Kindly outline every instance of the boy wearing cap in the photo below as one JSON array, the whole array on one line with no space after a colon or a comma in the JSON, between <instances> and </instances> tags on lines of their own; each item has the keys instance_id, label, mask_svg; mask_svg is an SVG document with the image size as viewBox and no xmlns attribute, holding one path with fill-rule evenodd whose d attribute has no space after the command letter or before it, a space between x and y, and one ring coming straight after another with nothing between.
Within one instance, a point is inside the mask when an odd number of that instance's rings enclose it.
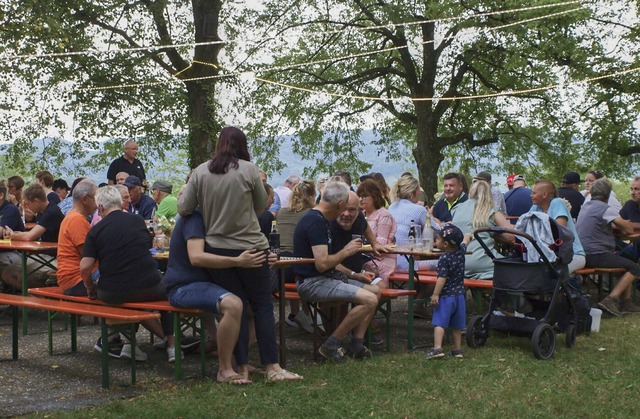
<instances>
[{"instance_id":1,"label":"boy wearing cap","mask_svg":"<svg viewBox=\"0 0 640 419\"><path fill-rule=\"evenodd\" d=\"M438 232L434 245L445 253L439 258L436 271L438 278L431 299L431 304L434 308L432 322L434 326L434 347L425 355L426 359L444 358L445 354L442 345L445 329L452 328L453 348L450 354L456 358L463 358L463 351L461 347L462 331L466 326L466 312L464 291L465 250L472 234L465 236L459 228L447 222Z\"/></svg>"},{"instance_id":2,"label":"boy wearing cap","mask_svg":"<svg viewBox=\"0 0 640 419\"><path fill-rule=\"evenodd\" d=\"M177 198L171 194L172 192L172 186L169 182L162 180L158 180L153 183L151 188L153 199L158 206L156 213L157 216L163 216L170 220L174 219L178 213L177 202Z\"/></svg>"}]
</instances>

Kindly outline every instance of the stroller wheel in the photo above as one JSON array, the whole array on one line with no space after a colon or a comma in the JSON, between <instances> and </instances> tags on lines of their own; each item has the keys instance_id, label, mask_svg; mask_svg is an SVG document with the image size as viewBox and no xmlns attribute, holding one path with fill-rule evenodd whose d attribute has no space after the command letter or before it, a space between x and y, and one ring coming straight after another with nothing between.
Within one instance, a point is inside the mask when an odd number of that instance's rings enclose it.
<instances>
[{"instance_id":1,"label":"stroller wheel","mask_svg":"<svg viewBox=\"0 0 640 419\"><path fill-rule=\"evenodd\" d=\"M546 323L540 323L535 329L531 339L532 347L534 354L538 359L545 360L550 359L554 352L556 343L556 335L552 327Z\"/></svg>"},{"instance_id":2,"label":"stroller wheel","mask_svg":"<svg viewBox=\"0 0 640 419\"><path fill-rule=\"evenodd\" d=\"M487 328L484 327L483 322L483 316L476 315L471 318L467 326L467 331L466 336L467 346L474 348L477 348L485 345L488 337L489 332Z\"/></svg>"},{"instance_id":3,"label":"stroller wheel","mask_svg":"<svg viewBox=\"0 0 640 419\"><path fill-rule=\"evenodd\" d=\"M565 331L566 342L566 346L567 348L571 348L575 345L576 339L576 328L574 324L570 323L567 327Z\"/></svg>"}]
</instances>

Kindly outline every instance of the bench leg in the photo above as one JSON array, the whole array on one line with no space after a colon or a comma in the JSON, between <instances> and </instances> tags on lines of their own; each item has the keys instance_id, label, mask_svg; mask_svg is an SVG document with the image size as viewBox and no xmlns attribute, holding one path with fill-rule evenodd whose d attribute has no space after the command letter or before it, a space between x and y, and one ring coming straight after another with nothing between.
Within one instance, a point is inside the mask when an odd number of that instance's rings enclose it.
<instances>
[{"instance_id":1,"label":"bench leg","mask_svg":"<svg viewBox=\"0 0 640 419\"><path fill-rule=\"evenodd\" d=\"M173 327L175 343L175 356L176 354L175 363L175 376L176 380L180 380L183 378L182 365L182 360L181 339L182 331L180 317L178 314L174 313L173 320Z\"/></svg>"},{"instance_id":2,"label":"bench leg","mask_svg":"<svg viewBox=\"0 0 640 419\"><path fill-rule=\"evenodd\" d=\"M18 320L20 311L17 306L11 306L10 308L12 319L12 360L18 360L18 353L19 331L19 324Z\"/></svg>"},{"instance_id":3,"label":"bench leg","mask_svg":"<svg viewBox=\"0 0 640 419\"><path fill-rule=\"evenodd\" d=\"M109 388L109 367L108 363L109 359L109 348L108 337L109 335L106 320L103 318L100 319L101 329L101 337L102 349L101 353L102 375L102 388Z\"/></svg>"},{"instance_id":4,"label":"bench leg","mask_svg":"<svg viewBox=\"0 0 640 419\"><path fill-rule=\"evenodd\" d=\"M78 320L77 315L73 314L72 313L70 317L71 321L71 351L73 352L77 352L77 328ZM65 318L66 320L66 315Z\"/></svg>"},{"instance_id":5,"label":"bench leg","mask_svg":"<svg viewBox=\"0 0 640 419\"><path fill-rule=\"evenodd\" d=\"M49 311L47 312L48 328L48 348L49 356L53 356L53 341L52 337L53 333L53 317L55 316L55 312ZM72 340L72 344L73 346L73 342Z\"/></svg>"},{"instance_id":6,"label":"bench leg","mask_svg":"<svg viewBox=\"0 0 640 419\"><path fill-rule=\"evenodd\" d=\"M130 323L130 331L131 335L130 339L131 343L131 381L132 385L136 385L136 351L137 347L136 338L136 323Z\"/></svg>"}]
</instances>

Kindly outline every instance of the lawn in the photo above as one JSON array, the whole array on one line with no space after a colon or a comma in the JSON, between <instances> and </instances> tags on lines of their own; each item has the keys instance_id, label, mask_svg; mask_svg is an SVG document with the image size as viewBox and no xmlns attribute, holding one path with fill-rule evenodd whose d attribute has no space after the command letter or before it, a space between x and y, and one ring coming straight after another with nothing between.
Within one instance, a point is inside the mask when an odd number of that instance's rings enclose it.
<instances>
[{"instance_id":1,"label":"lawn","mask_svg":"<svg viewBox=\"0 0 640 419\"><path fill-rule=\"evenodd\" d=\"M403 352L381 355L370 360L339 365L321 364L295 368L296 372L306 375L304 381L268 385L259 379L254 385L242 387L220 385L208 380L192 380L179 384L143 383L149 390L135 399L118 401L95 408L49 414L45 417L103 418L108 417L182 417L186 418L235 417L320 418L357 417L631 417L636 415L640 370L640 316L602 320L601 332L578 337L575 348L567 349L564 345L564 335L558 335L558 344L555 355L548 361L539 361L534 358L527 338L492 335L483 349L466 349L466 359L423 360L423 351Z\"/></svg>"}]
</instances>

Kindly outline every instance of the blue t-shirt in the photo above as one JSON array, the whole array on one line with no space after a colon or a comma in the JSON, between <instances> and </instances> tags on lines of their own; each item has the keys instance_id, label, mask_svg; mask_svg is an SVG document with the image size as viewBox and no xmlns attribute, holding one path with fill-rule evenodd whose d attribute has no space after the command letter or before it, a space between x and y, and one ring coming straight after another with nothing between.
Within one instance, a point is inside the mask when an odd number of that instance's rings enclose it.
<instances>
[{"instance_id":1,"label":"blue t-shirt","mask_svg":"<svg viewBox=\"0 0 640 419\"><path fill-rule=\"evenodd\" d=\"M5 200L0 207L0 226L7 226L14 231L24 231L24 224L22 220L19 208L15 205Z\"/></svg>"},{"instance_id":2,"label":"blue t-shirt","mask_svg":"<svg viewBox=\"0 0 640 419\"><path fill-rule=\"evenodd\" d=\"M573 249L574 255L578 255L585 256L585 252L580 240L572 217L565 203L560 198L553 198L546 215L555 220L559 217L563 217L567 219L567 228L572 232L574 236ZM539 206L533 205L529 211L530 212L536 211L540 212L544 212Z\"/></svg>"},{"instance_id":3,"label":"blue t-shirt","mask_svg":"<svg viewBox=\"0 0 640 419\"><path fill-rule=\"evenodd\" d=\"M437 268L436 270L438 278L446 278L445 284L441 291L440 297L464 295L464 286L465 256L466 246L464 243L460 245L460 249L452 252L445 252L438 260Z\"/></svg>"},{"instance_id":4,"label":"blue t-shirt","mask_svg":"<svg viewBox=\"0 0 640 419\"><path fill-rule=\"evenodd\" d=\"M56 203L50 201L44 212L38 216L37 224L41 226L46 230L40 238L41 241L50 242L57 242L61 223L64 217Z\"/></svg>"},{"instance_id":5,"label":"blue t-shirt","mask_svg":"<svg viewBox=\"0 0 640 419\"><path fill-rule=\"evenodd\" d=\"M320 211L315 209L311 209L301 218L296 227L294 234L294 257L309 258L314 258L312 247L319 245L328 245L328 254L332 254L332 236L329 223ZM314 264L295 264L293 268L294 273L306 278L319 276L323 274L317 271Z\"/></svg>"},{"instance_id":6,"label":"blue t-shirt","mask_svg":"<svg viewBox=\"0 0 640 419\"><path fill-rule=\"evenodd\" d=\"M532 193L531 189L524 187L518 187L506 192L504 198L508 215L518 217L525 213L527 213L532 205L531 194ZM517 219L511 220L511 224L516 224Z\"/></svg>"},{"instance_id":7,"label":"blue t-shirt","mask_svg":"<svg viewBox=\"0 0 640 419\"><path fill-rule=\"evenodd\" d=\"M169 294L182 286L194 282L209 282L211 279L206 269L193 266L190 261L187 246L187 241L192 238L200 238L204 239L206 235L203 217L199 209L196 209L192 214L186 217L179 217L172 232L170 244L170 254L166 272L164 276L164 282L166 293Z\"/></svg>"},{"instance_id":8,"label":"blue t-shirt","mask_svg":"<svg viewBox=\"0 0 640 419\"><path fill-rule=\"evenodd\" d=\"M620 210L620 215L623 219L628 220L632 222L640 222L640 206L634 200L628 200Z\"/></svg>"},{"instance_id":9,"label":"blue t-shirt","mask_svg":"<svg viewBox=\"0 0 640 419\"><path fill-rule=\"evenodd\" d=\"M362 235L366 229L367 225L366 219L363 213L360 211L350 230L345 230L340 226L336 220L331 221L330 226L333 240L331 253L334 254L343 249L352 239L352 234ZM361 272L364 262L362 254L359 252L344 259L341 264L353 271L357 272Z\"/></svg>"}]
</instances>

